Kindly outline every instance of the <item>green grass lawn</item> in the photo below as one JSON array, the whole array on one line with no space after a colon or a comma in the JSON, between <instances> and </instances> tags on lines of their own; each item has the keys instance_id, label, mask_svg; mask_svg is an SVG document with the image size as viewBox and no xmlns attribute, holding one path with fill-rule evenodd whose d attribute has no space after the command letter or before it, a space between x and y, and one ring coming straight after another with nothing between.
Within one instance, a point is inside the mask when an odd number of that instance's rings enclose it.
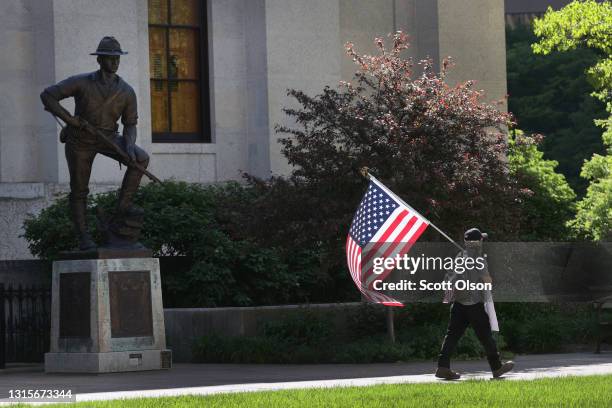
<instances>
[{"instance_id":1,"label":"green grass lawn","mask_svg":"<svg viewBox=\"0 0 612 408\"><path fill-rule=\"evenodd\" d=\"M90 407L94 408L111 407L156 407L332 407L420 407L522 407L612 407L612 375L602 376L553 378L531 381L488 381L484 380L447 383L410 384L324 389L291 390L283 391L222 394L210 396L190 396L171 398L159 398L93 402L58 405L64 407Z\"/></svg>"}]
</instances>

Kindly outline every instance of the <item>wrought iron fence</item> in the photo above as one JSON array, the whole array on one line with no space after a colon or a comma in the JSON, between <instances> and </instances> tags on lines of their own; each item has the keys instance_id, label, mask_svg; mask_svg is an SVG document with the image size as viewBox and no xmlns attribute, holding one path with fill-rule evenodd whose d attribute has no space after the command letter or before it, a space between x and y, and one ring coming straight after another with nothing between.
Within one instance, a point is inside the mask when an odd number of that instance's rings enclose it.
<instances>
[{"instance_id":1,"label":"wrought iron fence","mask_svg":"<svg viewBox=\"0 0 612 408\"><path fill-rule=\"evenodd\" d=\"M0 368L4 368L6 362L43 362L44 354L49 348L50 326L50 289L36 286L24 287L20 285L16 287L0 285Z\"/></svg>"}]
</instances>

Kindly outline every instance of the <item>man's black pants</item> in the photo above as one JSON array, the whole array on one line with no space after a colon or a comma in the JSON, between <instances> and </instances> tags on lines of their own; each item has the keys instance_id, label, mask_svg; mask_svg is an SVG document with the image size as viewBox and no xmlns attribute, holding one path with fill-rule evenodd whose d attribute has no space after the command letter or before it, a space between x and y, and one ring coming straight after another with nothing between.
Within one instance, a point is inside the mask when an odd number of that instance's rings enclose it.
<instances>
[{"instance_id":1,"label":"man's black pants","mask_svg":"<svg viewBox=\"0 0 612 408\"><path fill-rule=\"evenodd\" d=\"M449 326L439 355L438 366L443 367L450 368L450 357L456 347L459 340L464 333L469 324L472 326L477 337L483 346L486 352L488 361L492 370L495 370L501 367L501 363L496 343L492 335L489 319L482 302L472 305L465 305L455 302L451 306Z\"/></svg>"}]
</instances>

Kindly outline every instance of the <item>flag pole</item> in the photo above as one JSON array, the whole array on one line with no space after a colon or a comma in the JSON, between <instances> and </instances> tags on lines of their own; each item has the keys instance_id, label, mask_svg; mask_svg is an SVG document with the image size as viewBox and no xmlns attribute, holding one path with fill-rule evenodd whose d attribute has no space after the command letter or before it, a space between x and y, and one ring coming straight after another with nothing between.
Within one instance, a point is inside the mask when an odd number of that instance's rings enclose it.
<instances>
[{"instance_id":1,"label":"flag pole","mask_svg":"<svg viewBox=\"0 0 612 408\"><path fill-rule=\"evenodd\" d=\"M400 202L402 204L428 221L430 225L444 237L452 243L458 248L462 251L466 250L458 244L451 238L434 224L409 205L398 196L387 188L384 184L374 177L369 171L368 167L363 167L360 171L363 176L368 179L377 182L385 191L387 193L397 198Z\"/></svg>"},{"instance_id":2,"label":"flag pole","mask_svg":"<svg viewBox=\"0 0 612 408\"><path fill-rule=\"evenodd\" d=\"M393 307L387 307L387 318L386 322L387 326L387 333L389 337L389 340L393 345L396 341L394 322L394 312Z\"/></svg>"}]
</instances>

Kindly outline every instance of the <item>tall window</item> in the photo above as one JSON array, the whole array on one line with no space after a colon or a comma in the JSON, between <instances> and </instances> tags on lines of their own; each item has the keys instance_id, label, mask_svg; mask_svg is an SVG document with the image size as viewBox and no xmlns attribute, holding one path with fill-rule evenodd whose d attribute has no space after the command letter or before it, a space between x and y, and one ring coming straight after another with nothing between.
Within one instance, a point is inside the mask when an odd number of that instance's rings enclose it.
<instances>
[{"instance_id":1,"label":"tall window","mask_svg":"<svg viewBox=\"0 0 612 408\"><path fill-rule=\"evenodd\" d=\"M209 104L206 11L206 0L148 0L149 12L149 45L152 129L153 133L153 142L210 142L210 123Z\"/></svg>"}]
</instances>

